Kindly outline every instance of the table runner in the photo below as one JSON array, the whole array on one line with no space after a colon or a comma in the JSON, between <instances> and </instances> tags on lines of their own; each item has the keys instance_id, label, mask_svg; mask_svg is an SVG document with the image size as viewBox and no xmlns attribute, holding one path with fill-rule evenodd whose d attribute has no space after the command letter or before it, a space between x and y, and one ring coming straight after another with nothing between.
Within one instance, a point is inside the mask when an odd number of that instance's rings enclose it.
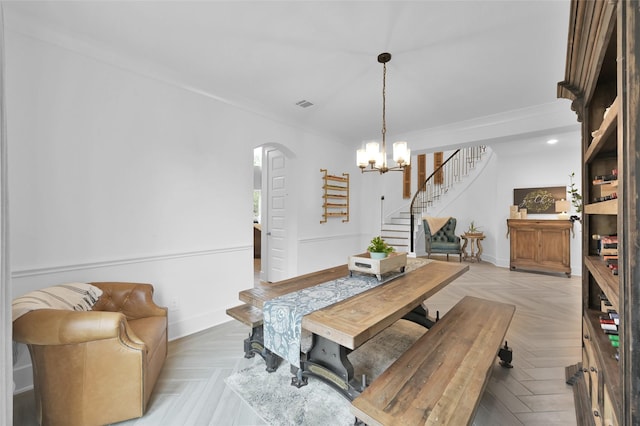
<instances>
[{"instance_id":1,"label":"table runner","mask_svg":"<svg viewBox=\"0 0 640 426\"><path fill-rule=\"evenodd\" d=\"M314 311L336 303L390 281L405 274L396 271L382 275L382 280L378 280L375 276L354 273L353 276L344 277L295 292L284 295L265 302L263 306L263 316L264 346L296 367L300 367L301 325L303 316ZM422 259L408 259L406 273L430 262Z\"/></svg>"}]
</instances>

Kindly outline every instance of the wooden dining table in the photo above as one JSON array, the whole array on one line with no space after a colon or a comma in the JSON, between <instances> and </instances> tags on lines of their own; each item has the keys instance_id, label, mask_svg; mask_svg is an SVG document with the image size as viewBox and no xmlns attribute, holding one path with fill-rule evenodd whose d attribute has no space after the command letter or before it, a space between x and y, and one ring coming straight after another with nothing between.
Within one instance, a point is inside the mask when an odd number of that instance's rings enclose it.
<instances>
[{"instance_id":1,"label":"wooden dining table","mask_svg":"<svg viewBox=\"0 0 640 426\"><path fill-rule=\"evenodd\" d=\"M338 390L351 401L362 392L364 384L360 378L354 377L353 367L347 358L349 353L400 319L408 315L424 301L466 272L470 267L465 264L428 260L426 264L372 289L305 315L302 320L302 329L312 333L312 342L309 351L301 354L300 367L291 366L293 385L300 387L306 384L309 376L320 378ZM254 288L240 292L240 300L261 309L266 300L316 285L329 280L349 275L347 264L272 284L263 284Z\"/></svg>"}]
</instances>

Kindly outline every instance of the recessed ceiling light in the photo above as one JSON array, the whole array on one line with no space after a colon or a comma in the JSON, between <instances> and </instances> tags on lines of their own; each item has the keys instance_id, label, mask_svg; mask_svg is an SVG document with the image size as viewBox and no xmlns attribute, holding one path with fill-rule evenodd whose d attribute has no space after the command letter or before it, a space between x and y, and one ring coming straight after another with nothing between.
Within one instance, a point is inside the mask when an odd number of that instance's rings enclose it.
<instances>
[{"instance_id":1,"label":"recessed ceiling light","mask_svg":"<svg viewBox=\"0 0 640 426\"><path fill-rule=\"evenodd\" d=\"M551 139L547 141L547 144L551 144L552 145L557 143L559 141L556 139Z\"/></svg>"}]
</instances>

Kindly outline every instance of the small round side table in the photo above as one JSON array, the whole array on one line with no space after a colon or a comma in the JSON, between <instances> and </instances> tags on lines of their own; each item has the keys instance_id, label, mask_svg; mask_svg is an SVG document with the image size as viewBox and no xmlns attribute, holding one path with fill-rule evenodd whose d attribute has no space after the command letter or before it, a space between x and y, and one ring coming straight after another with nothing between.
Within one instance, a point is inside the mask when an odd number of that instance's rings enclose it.
<instances>
[{"instance_id":1,"label":"small round side table","mask_svg":"<svg viewBox=\"0 0 640 426\"><path fill-rule=\"evenodd\" d=\"M460 236L464 241L462 248L463 256L463 260L472 262L474 261L479 262L481 261L482 247L481 242L485 237L483 233L466 233ZM469 244L470 253L468 255L466 249Z\"/></svg>"}]
</instances>

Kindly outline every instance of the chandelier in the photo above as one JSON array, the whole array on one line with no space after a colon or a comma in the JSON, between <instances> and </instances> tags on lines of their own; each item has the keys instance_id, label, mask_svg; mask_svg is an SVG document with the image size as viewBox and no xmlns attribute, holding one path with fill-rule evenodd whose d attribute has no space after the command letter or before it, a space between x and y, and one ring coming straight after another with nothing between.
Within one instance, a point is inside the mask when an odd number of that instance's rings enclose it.
<instances>
[{"instance_id":1,"label":"chandelier","mask_svg":"<svg viewBox=\"0 0 640 426\"><path fill-rule=\"evenodd\" d=\"M410 149L408 149L407 142L403 141L398 141L393 144L393 159L396 164L396 167L388 167L387 163L386 142L386 63L390 61L391 57L391 53L381 53L378 57L378 62L383 64L382 114L382 151L379 147L379 143L374 141L366 143L365 148L357 150L357 164L363 173L376 171L382 174L388 171L403 171L410 163Z\"/></svg>"}]
</instances>

